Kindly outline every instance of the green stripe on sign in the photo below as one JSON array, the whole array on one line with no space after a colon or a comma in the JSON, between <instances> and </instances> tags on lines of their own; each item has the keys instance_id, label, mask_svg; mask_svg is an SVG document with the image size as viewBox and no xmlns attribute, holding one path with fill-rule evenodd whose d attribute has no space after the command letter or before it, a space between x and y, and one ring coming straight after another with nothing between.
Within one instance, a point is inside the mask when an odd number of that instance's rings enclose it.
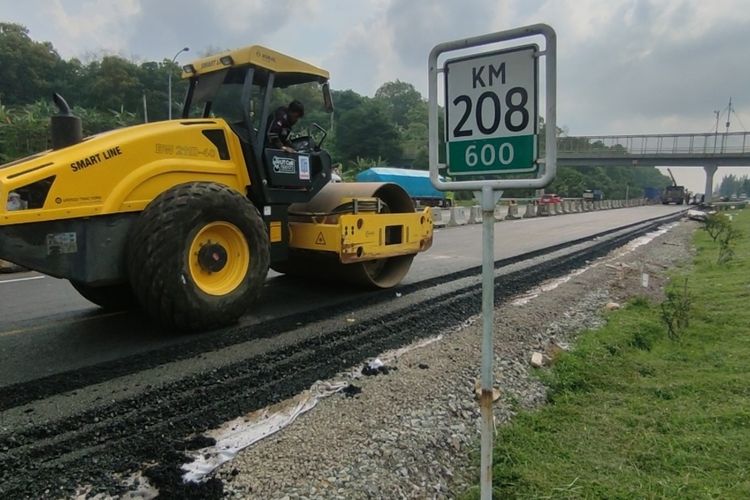
<instances>
[{"instance_id":1,"label":"green stripe on sign","mask_svg":"<svg viewBox=\"0 0 750 500\"><path fill-rule=\"evenodd\" d=\"M475 140L457 141L448 143L448 172L452 175L467 175L522 172L527 172L536 170L536 135L515 136Z\"/></svg>"}]
</instances>

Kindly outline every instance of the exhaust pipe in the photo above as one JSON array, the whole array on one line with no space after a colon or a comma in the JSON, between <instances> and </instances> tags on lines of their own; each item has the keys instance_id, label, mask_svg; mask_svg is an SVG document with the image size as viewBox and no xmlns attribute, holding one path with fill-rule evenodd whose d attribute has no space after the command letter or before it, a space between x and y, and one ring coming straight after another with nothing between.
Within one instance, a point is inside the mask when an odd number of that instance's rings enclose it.
<instances>
[{"instance_id":1,"label":"exhaust pipe","mask_svg":"<svg viewBox=\"0 0 750 500\"><path fill-rule=\"evenodd\" d=\"M50 127L53 149L57 150L81 142L83 137L82 130L82 123L80 118L73 115L69 105L59 93L53 93L53 100L58 109L58 114L50 117Z\"/></svg>"}]
</instances>

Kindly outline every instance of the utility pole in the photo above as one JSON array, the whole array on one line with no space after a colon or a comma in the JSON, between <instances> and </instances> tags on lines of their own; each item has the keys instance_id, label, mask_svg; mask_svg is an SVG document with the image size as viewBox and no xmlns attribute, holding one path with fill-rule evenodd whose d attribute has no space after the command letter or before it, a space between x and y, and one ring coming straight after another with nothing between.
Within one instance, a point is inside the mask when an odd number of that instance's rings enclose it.
<instances>
[{"instance_id":1,"label":"utility pole","mask_svg":"<svg viewBox=\"0 0 750 500\"><path fill-rule=\"evenodd\" d=\"M172 76L171 65L168 69L169 73L168 74L168 117L171 121L172 117ZM175 64L177 58L181 53L189 51L189 47L184 47L175 54L171 61L172 64Z\"/></svg>"},{"instance_id":2,"label":"utility pole","mask_svg":"<svg viewBox=\"0 0 750 500\"><path fill-rule=\"evenodd\" d=\"M730 123L730 119L732 111L733 111L732 106L732 100L731 96L730 96L727 108L727 117L725 125L725 133L722 140L722 145L721 152L723 153L725 148L727 137L728 132L729 134Z\"/></svg>"},{"instance_id":3,"label":"utility pole","mask_svg":"<svg viewBox=\"0 0 750 500\"><path fill-rule=\"evenodd\" d=\"M718 134L718 129L720 116L721 112L718 110L714 110L714 114L716 119L715 128L715 134Z\"/></svg>"},{"instance_id":4,"label":"utility pole","mask_svg":"<svg viewBox=\"0 0 750 500\"><path fill-rule=\"evenodd\" d=\"M732 103L732 99L730 95L728 106L727 109L727 120L725 126L726 124L726 133L730 132L729 131L730 125L730 121L731 113L733 112Z\"/></svg>"},{"instance_id":5,"label":"utility pole","mask_svg":"<svg viewBox=\"0 0 750 500\"><path fill-rule=\"evenodd\" d=\"M714 154L716 151L717 142L718 136L718 129L721 112L720 110L714 110L714 114L716 119L715 125L714 146Z\"/></svg>"}]
</instances>

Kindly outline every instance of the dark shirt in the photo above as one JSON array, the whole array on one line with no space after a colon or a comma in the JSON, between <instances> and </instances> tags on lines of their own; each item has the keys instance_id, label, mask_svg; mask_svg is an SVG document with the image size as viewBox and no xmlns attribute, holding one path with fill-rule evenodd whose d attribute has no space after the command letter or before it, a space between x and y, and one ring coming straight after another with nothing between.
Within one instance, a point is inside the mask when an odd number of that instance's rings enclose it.
<instances>
[{"instance_id":1,"label":"dark shirt","mask_svg":"<svg viewBox=\"0 0 750 500\"><path fill-rule=\"evenodd\" d=\"M288 111L286 107L282 106L277 109L271 119L270 125L268 129L268 143L270 147L280 149L284 146L292 147L289 138L291 133L292 125L289 120L288 115Z\"/></svg>"}]
</instances>

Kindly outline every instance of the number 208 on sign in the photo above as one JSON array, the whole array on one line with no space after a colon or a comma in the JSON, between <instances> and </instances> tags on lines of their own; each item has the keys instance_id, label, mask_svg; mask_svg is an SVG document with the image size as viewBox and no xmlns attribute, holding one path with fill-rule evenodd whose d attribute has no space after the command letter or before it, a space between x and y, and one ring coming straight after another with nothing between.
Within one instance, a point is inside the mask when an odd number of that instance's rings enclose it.
<instances>
[{"instance_id":1,"label":"number 208 on sign","mask_svg":"<svg viewBox=\"0 0 750 500\"><path fill-rule=\"evenodd\" d=\"M446 115L446 130L448 154L448 172L452 175L466 175L527 172L536 171L537 151L537 46L529 45L512 49L449 60L445 65Z\"/></svg>"}]
</instances>

